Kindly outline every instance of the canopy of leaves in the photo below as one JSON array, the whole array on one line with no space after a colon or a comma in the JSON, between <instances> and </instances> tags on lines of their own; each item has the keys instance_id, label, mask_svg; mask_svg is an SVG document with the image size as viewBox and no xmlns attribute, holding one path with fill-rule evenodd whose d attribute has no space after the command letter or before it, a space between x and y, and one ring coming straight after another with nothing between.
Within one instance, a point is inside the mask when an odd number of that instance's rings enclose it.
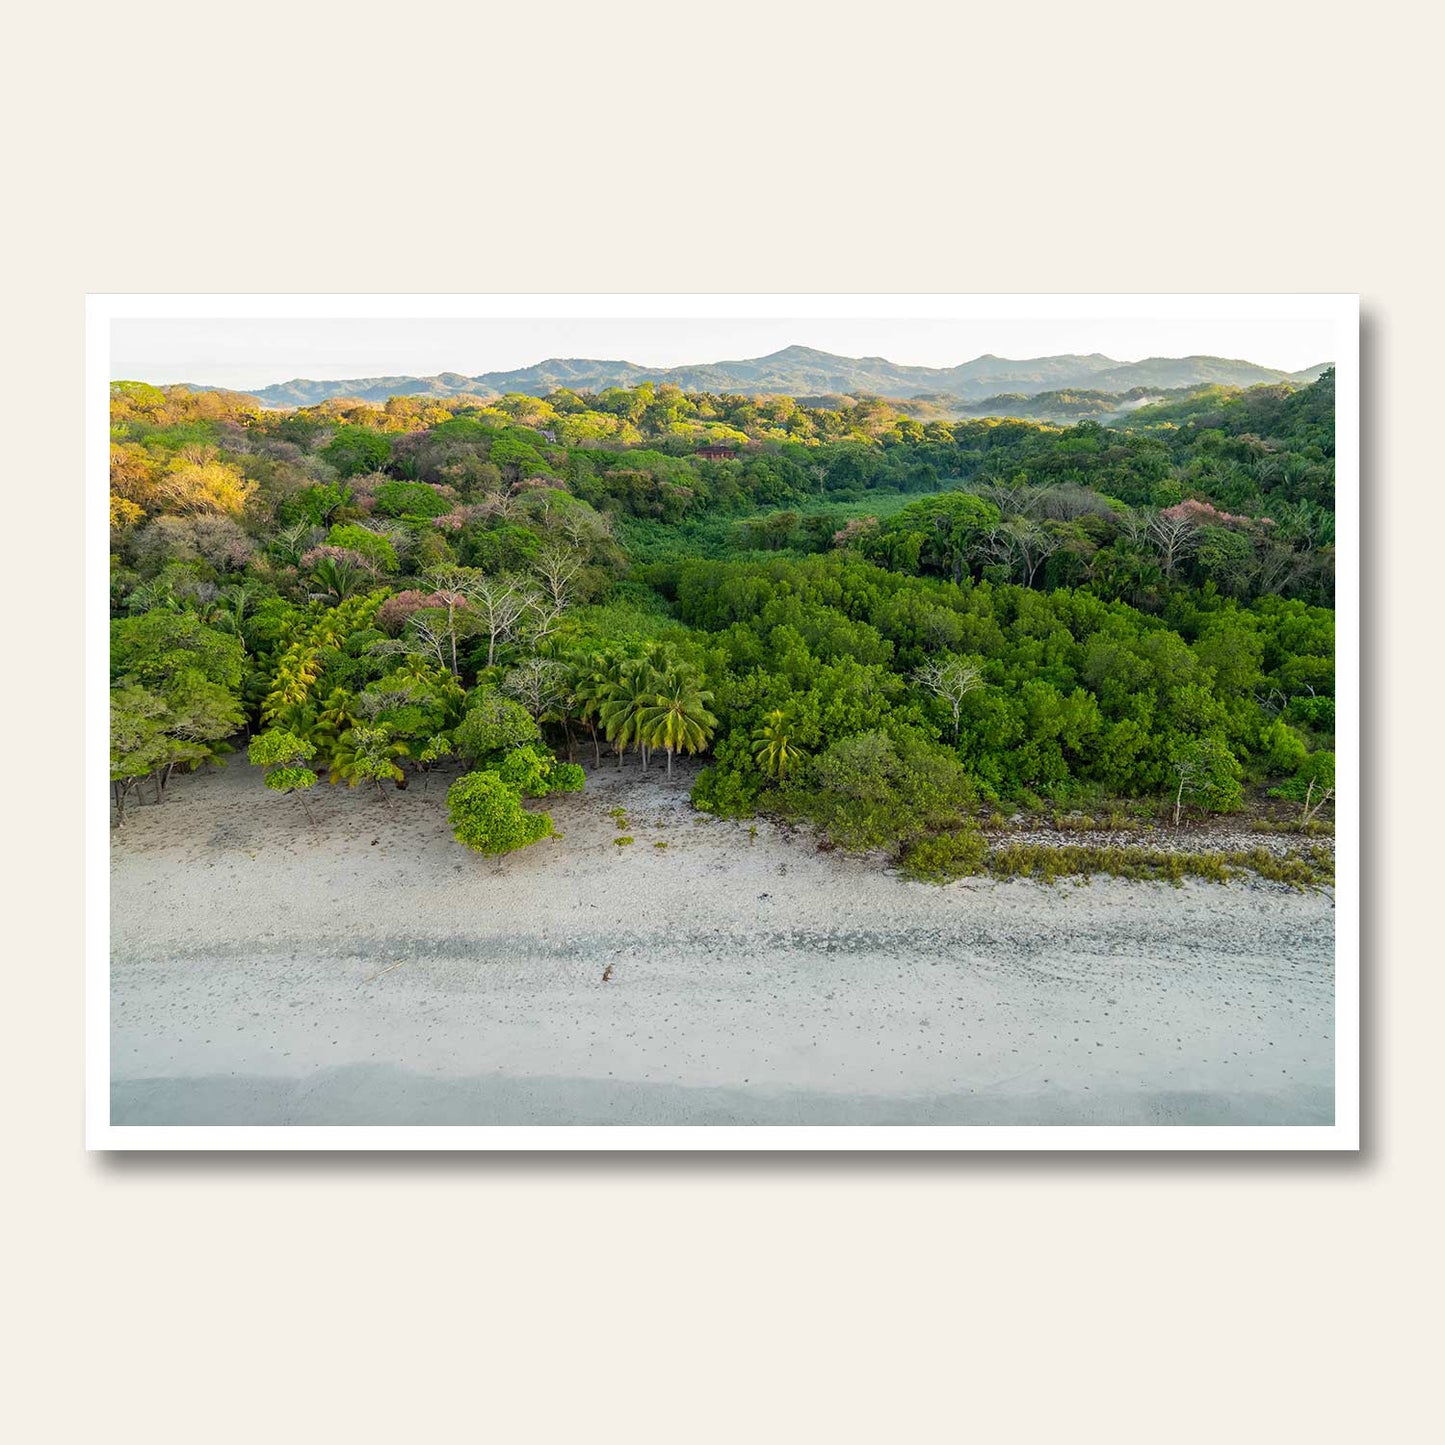
<instances>
[{"instance_id":1,"label":"canopy of leaves","mask_svg":"<svg viewBox=\"0 0 1445 1445\"><path fill-rule=\"evenodd\" d=\"M553 831L552 819L547 814L529 812L522 805L520 792L493 771L469 772L450 787L447 796L448 816L458 841L470 849L487 854L503 854L529 845L551 835Z\"/></svg>"},{"instance_id":2,"label":"canopy of leaves","mask_svg":"<svg viewBox=\"0 0 1445 1445\"><path fill-rule=\"evenodd\" d=\"M541 733L538 724L521 705L491 688L482 688L470 699L467 713L455 729L454 742L461 755L475 763L485 763L499 758L511 750L539 740Z\"/></svg>"},{"instance_id":3,"label":"canopy of leaves","mask_svg":"<svg viewBox=\"0 0 1445 1445\"><path fill-rule=\"evenodd\" d=\"M343 478L376 471L390 459L391 445L387 437L364 426L346 425L338 428L330 441L322 450L321 455Z\"/></svg>"},{"instance_id":4,"label":"canopy of leaves","mask_svg":"<svg viewBox=\"0 0 1445 1445\"><path fill-rule=\"evenodd\" d=\"M205 760L246 720L306 745L261 766L380 781L457 754L534 796L579 781L554 758L583 737L600 751L709 755L693 798L718 812L776 809L812 821L839 844L927 855L928 841L958 834L970 800L1069 803L1119 795L1174 801L1182 778L1190 808L1233 807L1245 788L1320 798L1334 743L1334 376L1305 387L1203 388L1112 411L1094 396L1070 401L1109 423L1042 424L867 397L793 398L693 393L658 384L499 398L402 396L377 404L340 398L279 413L233 395L120 383L113 389L111 462L116 766L132 779Z\"/></svg>"}]
</instances>

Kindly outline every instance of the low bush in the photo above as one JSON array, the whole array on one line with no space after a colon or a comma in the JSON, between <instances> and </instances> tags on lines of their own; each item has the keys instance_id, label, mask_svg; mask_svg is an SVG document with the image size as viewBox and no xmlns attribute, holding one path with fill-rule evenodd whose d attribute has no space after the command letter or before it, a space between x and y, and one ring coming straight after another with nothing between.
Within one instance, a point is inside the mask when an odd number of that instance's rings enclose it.
<instances>
[{"instance_id":1,"label":"low bush","mask_svg":"<svg viewBox=\"0 0 1445 1445\"><path fill-rule=\"evenodd\" d=\"M903 854L902 868L905 876L916 880L942 883L979 872L988 854L988 841L980 831L972 827L915 840Z\"/></svg>"}]
</instances>

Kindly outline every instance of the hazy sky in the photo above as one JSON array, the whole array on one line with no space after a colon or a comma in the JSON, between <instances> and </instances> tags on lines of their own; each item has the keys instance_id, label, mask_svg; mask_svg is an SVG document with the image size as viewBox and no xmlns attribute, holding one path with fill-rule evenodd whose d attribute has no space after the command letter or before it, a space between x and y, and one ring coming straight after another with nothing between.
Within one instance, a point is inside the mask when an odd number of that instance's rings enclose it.
<instances>
[{"instance_id":1,"label":"hazy sky","mask_svg":"<svg viewBox=\"0 0 1445 1445\"><path fill-rule=\"evenodd\" d=\"M1219 355L1291 371L1333 359L1332 329L1328 321L1099 320L678 319L219 319L115 320L112 324L112 377L158 383L187 382L245 389L298 378L331 379L458 372L468 375L524 367L554 356L620 360L656 367L758 357L796 343L851 357L882 356L897 363L954 366L984 353L1013 358L1098 351L1123 362L1152 356Z\"/></svg>"}]
</instances>

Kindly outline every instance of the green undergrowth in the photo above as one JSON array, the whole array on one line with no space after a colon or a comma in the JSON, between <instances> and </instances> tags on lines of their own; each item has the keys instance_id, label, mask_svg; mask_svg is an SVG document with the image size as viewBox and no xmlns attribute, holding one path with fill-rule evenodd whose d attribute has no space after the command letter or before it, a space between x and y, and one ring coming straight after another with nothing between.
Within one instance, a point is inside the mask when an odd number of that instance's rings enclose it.
<instances>
[{"instance_id":1,"label":"green undergrowth","mask_svg":"<svg viewBox=\"0 0 1445 1445\"><path fill-rule=\"evenodd\" d=\"M1251 831L1266 834L1296 834L1310 836L1335 836L1335 826L1333 821L1313 819L1308 821L1291 820L1279 821L1261 819L1250 823Z\"/></svg>"},{"instance_id":2,"label":"green undergrowth","mask_svg":"<svg viewBox=\"0 0 1445 1445\"><path fill-rule=\"evenodd\" d=\"M1169 882L1179 887L1187 877L1222 883L1253 876L1304 890L1330 885L1334 880L1333 859L1327 849L1310 845L1281 856L1262 848L1244 851L1181 853L1136 846L1110 846L1007 844L990 848L984 835L971 830L919 840L903 855L903 873L918 881L945 883L962 877L982 874L998 878L1028 877L1048 884L1066 878L1086 880L1097 873L1134 880Z\"/></svg>"},{"instance_id":3,"label":"green undergrowth","mask_svg":"<svg viewBox=\"0 0 1445 1445\"><path fill-rule=\"evenodd\" d=\"M1048 825L1056 831L1072 832L1099 831L1114 832L1139 830L1145 826L1142 822L1119 811L1113 811L1107 814L1099 816L1075 813L1066 814L1054 813L1048 817Z\"/></svg>"}]
</instances>

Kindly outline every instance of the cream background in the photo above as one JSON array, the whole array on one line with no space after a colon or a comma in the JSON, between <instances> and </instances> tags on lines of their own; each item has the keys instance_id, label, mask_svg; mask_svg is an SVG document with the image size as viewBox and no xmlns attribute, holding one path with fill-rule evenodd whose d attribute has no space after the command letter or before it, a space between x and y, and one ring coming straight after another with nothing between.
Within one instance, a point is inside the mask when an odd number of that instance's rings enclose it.
<instances>
[{"instance_id":1,"label":"cream background","mask_svg":"<svg viewBox=\"0 0 1445 1445\"><path fill-rule=\"evenodd\" d=\"M987 14L924 4L518 7L293 4L31 7L7 25L8 313L2 364L10 624L5 719L9 932L0 1056L10 1147L5 1410L21 1440L666 1440L1408 1440L1423 1436L1440 1287L1437 1029L1442 1010L1429 759L1440 714L1437 541L1423 566L1410 549L1439 484L1441 305L1435 153L1439 15L1403 5L1032 6ZM1365 303L1366 739L1365 1139L1361 1157L422 1158L86 1157L81 1140L79 553L45 559L36 539L80 535L82 292L222 290L1360 290Z\"/></svg>"}]
</instances>

